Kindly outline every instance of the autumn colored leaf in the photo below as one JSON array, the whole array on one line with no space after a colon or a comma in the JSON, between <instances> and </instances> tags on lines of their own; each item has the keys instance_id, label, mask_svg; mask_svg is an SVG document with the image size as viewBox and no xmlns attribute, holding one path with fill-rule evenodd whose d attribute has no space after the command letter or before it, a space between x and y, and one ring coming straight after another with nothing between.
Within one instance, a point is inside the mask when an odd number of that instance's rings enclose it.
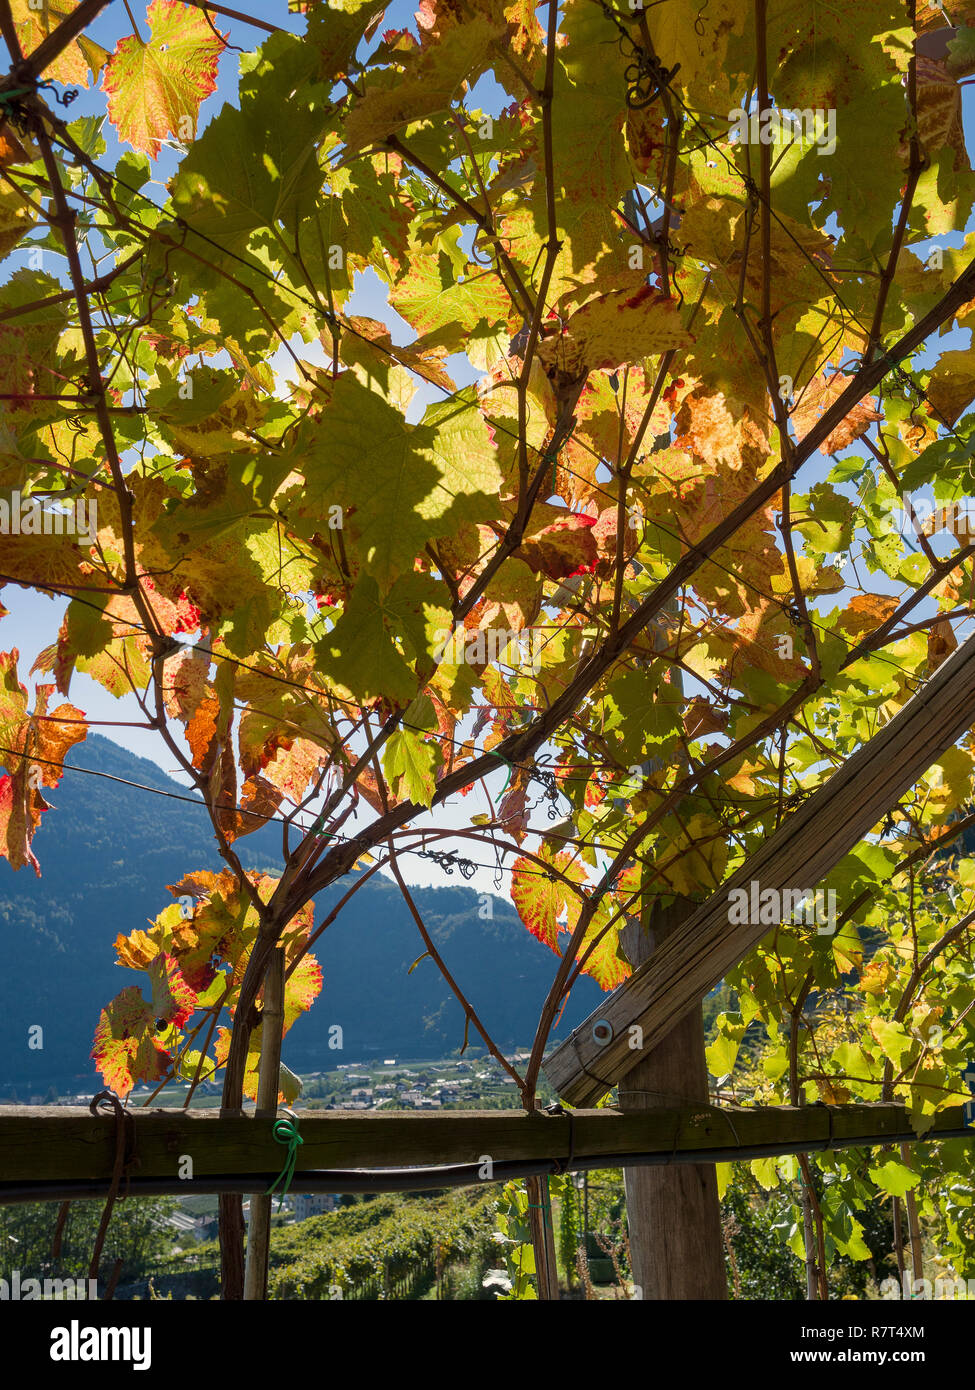
<instances>
[{"instance_id":1,"label":"autumn colored leaf","mask_svg":"<svg viewBox=\"0 0 975 1390\"><path fill-rule=\"evenodd\" d=\"M607 368L687 345L692 339L681 321L676 301L643 287L634 293L614 292L592 299L571 315L560 334L543 339L539 349L541 358L569 376L600 368Z\"/></svg>"},{"instance_id":2,"label":"autumn colored leaf","mask_svg":"<svg viewBox=\"0 0 975 1390\"><path fill-rule=\"evenodd\" d=\"M305 954L286 978L285 991L283 1031L286 1033L301 1014L310 1008L321 991L323 981L321 967L313 955Z\"/></svg>"},{"instance_id":3,"label":"autumn colored leaf","mask_svg":"<svg viewBox=\"0 0 975 1390\"><path fill-rule=\"evenodd\" d=\"M6 857L14 870L29 865L40 875L40 866L30 846L43 812L50 808L39 788L57 788L62 777L64 759L71 748L86 737L87 727L84 712L65 702L48 714L48 700L55 687L47 684L37 684L34 710L28 711L27 689L17 678L18 650L9 652L0 652L0 766L6 766L8 773L0 777L0 857Z\"/></svg>"},{"instance_id":4,"label":"autumn colored leaf","mask_svg":"<svg viewBox=\"0 0 975 1390\"><path fill-rule=\"evenodd\" d=\"M842 625L851 636L858 637L872 631L888 619L897 609L897 600L888 595L874 594L861 594L853 597L842 615Z\"/></svg>"},{"instance_id":5,"label":"autumn colored leaf","mask_svg":"<svg viewBox=\"0 0 975 1390\"><path fill-rule=\"evenodd\" d=\"M95 1033L91 1056L107 1087L124 1099L137 1082L157 1082L166 1075L172 1060L171 1053L155 1038L155 1015L137 986L129 986L122 990L101 1013Z\"/></svg>"},{"instance_id":6,"label":"autumn colored leaf","mask_svg":"<svg viewBox=\"0 0 975 1390\"><path fill-rule=\"evenodd\" d=\"M684 716L684 725L688 738L700 737L709 733L722 731L726 725L726 719L715 711L714 707L704 697L696 697L689 706Z\"/></svg>"},{"instance_id":7,"label":"autumn colored leaf","mask_svg":"<svg viewBox=\"0 0 975 1390\"><path fill-rule=\"evenodd\" d=\"M56 27L77 9L78 0L44 0L44 4L31 4L31 0L11 0L11 8L22 50L27 55L31 54ZM109 56L106 50L82 34L56 57L47 70L47 75L64 84L77 84L87 87L89 70L97 76Z\"/></svg>"},{"instance_id":8,"label":"autumn colored leaf","mask_svg":"<svg viewBox=\"0 0 975 1390\"><path fill-rule=\"evenodd\" d=\"M152 1010L155 1017L164 1019L175 1027L181 1027L194 1012L196 1005L196 995L182 976L178 962L172 956L160 954L149 964L148 971L152 995Z\"/></svg>"},{"instance_id":9,"label":"autumn colored leaf","mask_svg":"<svg viewBox=\"0 0 975 1390\"><path fill-rule=\"evenodd\" d=\"M84 712L70 703L61 703L48 713L47 701L55 687L51 685L37 685L35 709L31 718L34 731L33 751L36 755L43 786L55 788L63 775L62 768L69 750L75 745L85 739L88 729Z\"/></svg>"},{"instance_id":10,"label":"autumn colored leaf","mask_svg":"<svg viewBox=\"0 0 975 1390\"><path fill-rule=\"evenodd\" d=\"M258 1092L261 1052L263 1041L263 1024L259 1024L252 1032L250 1036L243 1081L243 1096L252 1101L256 1101ZM291 1106L301 1092L301 1080L281 1062L279 1070L279 1080L278 1105ZM218 1069L225 1064L230 1044L230 1030L222 1027L217 1030L214 1046L215 1065Z\"/></svg>"},{"instance_id":11,"label":"autumn colored leaf","mask_svg":"<svg viewBox=\"0 0 975 1390\"><path fill-rule=\"evenodd\" d=\"M523 922L530 932L557 954L561 954L557 943L559 931L565 929L578 913L578 899L564 883L553 875L550 879L537 863L526 858L518 858L512 866L512 900ZM573 882L580 883L584 881L584 872L578 863L573 864L571 853L561 852L550 857L552 868L559 871Z\"/></svg>"},{"instance_id":12,"label":"autumn colored leaf","mask_svg":"<svg viewBox=\"0 0 975 1390\"><path fill-rule=\"evenodd\" d=\"M25 776L19 773L12 776L5 774L0 775L0 857L6 858L14 870L30 865L39 878L41 872L39 863L29 844L39 823L42 812L50 808L38 790L29 786Z\"/></svg>"},{"instance_id":13,"label":"autumn colored leaf","mask_svg":"<svg viewBox=\"0 0 975 1390\"><path fill-rule=\"evenodd\" d=\"M184 143L194 138L200 104L215 89L218 61L226 40L215 31L198 8L172 0L151 0L147 12L150 37L147 42L137 35L120 40L106 67L104 82L110 119L116 124L120 137L136 148L158 158L164 138L171 133Z\"/></svg>"},{"instance_id":14,"label":"autumn colored leaf","mask_svg":"<svg viewBox=\"0 0 975 1390\"><path fill-rule=\"evenodd\" d=\"M273 820L283 798L283 792L267 779L258 775L245 781L240 789L239 808L234 827L235 833L234 838L259 830Z\"/></svg>"},{"instance_id":15,"label":"autumn colored leaf","mask_svg":"<svg viewBox=\"0 0 975 1390\"><path fill-rule=\"evenodd\" d=\"M612 921L615 905L608 897L600 903L586 932L579 954L582 972L595 980L603 991L613 990L630 975L631 969L627 961L621 957L619 950L619 934L628 919L621 913Z\"/></svg>"},{"instance_id":16,"label":"autumn colored leaf","mask_svg":"<svg viewBox=\"0 0 975 1390\"><path fill-rule=\"evenodd\" d=\"M598 546L593 530L596 524L595 518L582 514L567 513L525 536L516 554L532 569L551 579L561 579L594 571L598 558Z\"/></svg>"},{"instance_id":17,"label":"autumn colored leaf","mask_svg":"<svg viewBox=\"0 0 975 1390\"><path fill-rule=\"evenodd\" d=\"M401 72L382 72L370 83L361 99L354 103L346 122L345 140L347 157L368 145L383 141L411 122L439 111L448 105L451 96L466 79L475 80L486 65L488 44L502 35L503 29L490 23L484 15L475 15L464 24L450 27L442 42L406 55Z\"/></svg>"},{"instance_id":18,"label":"autumn colored leaf","mask_svg":"<svg viewBox=\"0 0 975 1390\"><path fill-rule=\"evenodd\" d=\"M851 379L842 373L836 372L813 380L802 389L791 415L799 437L806 435L849 385ZM847 448L874 423L882 418L868 397L853 407L841 423L834 428L819 447L822 454L835 454Z\"/></svg>"},{"instance_id":19,"label":"autumn colored leaf","mask_svg":"<svg viewBox=\"0 0 975 1390\"><path fill-rule=\"evenodd\" d=\"M941 619L932 625L928 632L928 659L929 669L933 671L956 649L958 644L950 623L945 619Z\"/></svg>"},{"instance_id":20,"label":"autumn colored leaf","mask_svg":"<svg viewBox=\"0 0 975 1390\"><path fill-rule=\"evenodd\" d=\"M182 650L166 660L163 670L163 692L166 710L172 716L188 726L194 718L204 698L210 664L210 656L195 646L187 650Z\"/></svg>"},{"instance_id":21,"label":"autumn colored leaf","mask_svg":"<svg viewBox=\"0 0 975 1390\"><path fill-rule=\"evenodd\" d=\"M160 953L160 930L154 930L151 934L137 928L126 937L120 933L116 938L117 963L121 966L134 969L147 969Z\"/></svg>"}]
</instances>

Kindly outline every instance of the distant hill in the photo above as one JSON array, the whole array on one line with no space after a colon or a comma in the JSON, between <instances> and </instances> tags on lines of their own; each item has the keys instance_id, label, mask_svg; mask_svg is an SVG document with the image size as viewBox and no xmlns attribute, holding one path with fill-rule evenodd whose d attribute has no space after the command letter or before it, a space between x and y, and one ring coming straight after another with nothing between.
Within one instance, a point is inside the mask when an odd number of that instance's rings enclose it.
<instances>
[{"instance_id":1,"label":"distant hill","mask_svg":"<svg viewBox=\"0 0 975 1390\"><path fill-rule=\"evenodd\" d=\"M0 859L0 945L4 966L0 998L0 1095L22 1100L53 1087L84 1091L97 1081L88 1056L99 1009L122 988L145 978L114 965L114 938L144 924L172 900L165 887L191 869L221 867L205 809L69 770L55 792L34 843L43 877L25 869L16 874ZM383 1055L439 1056L461 1045L464 1015L430 959L406 974L424 946L394 884L377 873L315 944L324 977L323 994L285 1039L284 1059L297 1073ZM479 919L477 891L461 886L415 889L414 899L439 949L500 1046L528 1041L556 963L554 956L527 932L510 903L495 897L493 921ZM183 795L188 793L157 767L96 734L69 754L70 764ZM280 870L279 827L269 827L237 842L245 866ZM581 979L553 1037L561 1038L594 1007L601 993L591 980ZM348 888L347 882L315 898L318 921ZM329 1025L343 1026L344 1053L327 1049ZM43 1026L43 1050L28 1049L28 1028Z\"/></svg>"}]
</instances>

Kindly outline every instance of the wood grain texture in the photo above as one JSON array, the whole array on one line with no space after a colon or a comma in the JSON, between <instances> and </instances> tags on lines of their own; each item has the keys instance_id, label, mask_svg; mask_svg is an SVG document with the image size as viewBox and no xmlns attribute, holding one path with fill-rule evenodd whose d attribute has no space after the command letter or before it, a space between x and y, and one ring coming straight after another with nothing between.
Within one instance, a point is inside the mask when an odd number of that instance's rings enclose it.
<instances>
[{"instance_id":1,"label":"wood grain texture","mask_svg":"<svg viewBox=\"0 0 975 1390\"><path fill-rule=\"evenodd\" d=\"M717 1155L712 1161L732 1160L738 1147L763 1146L777 1152L796 1142L820 1149L830 1138L839 1143L867 1138L879 1144L912 1128L906 1108L892 1103L839 1106L744 1108L691 1105L656 1111L579 1110L572 1113L572 1153L579 1158L605 1156L609 1167L620 1155L642 1153L670 1154L691 1149ZM299 1170L480 1163L486 1153L496 1160L567 1159L570 1152L570 1116L515 1112L298 1112L302 1140ZM134 1177L172 1179L178 1175L181 1154L193 1157L194 1175L280 1173L286 1150L272 1139L272 1121L246 1116L221 1117L219 1110L136 1111ZM92 1116L86 1107L0 1106L0 1183L110 1178L114 1152L114 1118ZM937 1113L931 1134L965 1127L962 1106Z\"/></svg>"},{"instance_id":2,"label":"wood grain texture","mask_svg":"<svg viewBox=\"0 0 975 1390\"><path fill-rule=\"evenodd\" d=\"M835 865L854 848L919 777L975 723L975 639L973 635L957 648L932 677L873 739L862 747L772 835L716 893L676 929L660 949L584 1021L548 1058L543 1070L558 1094L572 1105L593 1105L640 1059L629 1047L627 1028L635 1023L642 1028L644 1049L651 1049L769 932L769 925L729 923L729 893L756 880L763 890L815 889ZM614 1037L605 1045L593 1038L593 1024L600 1019L610 1023Z\"/></svg>"},{"instance_id":3,"label":"wood grain texture","mask_svg":"<svg viewBox=\"0 0 975 1390\"><path fill-rule=\"evenodd\" d=\"M673 1166L631 1166L624 1169L627 1220L633 1278L644 1300L694 1299L719 1300L727 1298L722 1229L715 1166L711 1164L684 1164ZM619 1107L623 1113L659 1111L678 1103L709 1103L703 1020L700 1007L690 1011L651 1053L643 1053L619 1089ZM622 945L628 960L634 967L649 959L679 924L693 911L694 903L681 899L662 909L652 902L644 925L631 922L622 935Z\"/></svg>"}]
</instances>

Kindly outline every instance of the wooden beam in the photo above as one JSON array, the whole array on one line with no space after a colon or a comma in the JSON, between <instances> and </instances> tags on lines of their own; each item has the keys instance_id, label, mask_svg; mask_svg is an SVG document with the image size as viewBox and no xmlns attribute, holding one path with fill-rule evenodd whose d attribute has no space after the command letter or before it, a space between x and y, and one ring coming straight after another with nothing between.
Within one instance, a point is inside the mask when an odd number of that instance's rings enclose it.
<instances>
[{"instance_id":1,"label":"wooden beam","mask_svg":"<svg viewBox=\"0 0 975 1390\"><path fill-rule=\"evenodd\" d=\"M666 943L556 1049L543 1067L557 1094L573 1105L593 1105L640 1059L631 1047L629 1028L639 1026L644 1050L651 1049L769 932L769 923L729 921L729 893L757 881L761 890L813 890L936 760L975 724L975 635L969 637L876 736L861 748L773 834L717 892L674 931ZM593 1033L598 1022L609 1026Z\"/></svg>"},{"instance_id":2,"label":"wooden beam","mask_svg":"<svg viewBox=\"0 0 975 1390\"><path fill-rule=\"evenodd\" d=\"M880 1145L912 1132L908 1110L897 1104L751 1108L701 1105L625 1114L612 1109L582 1110L554 1115L521 1111L379 1112L298 1111L301 1138L299 1172L452 1164L482 1165L485 1154L494 1161L606 1159L606 1166L617 1166L624 1155L700 1153L702 1162L733 1160L738 1150L792 1151L797 1144L812 1150L858 1142ZM135 1121L133 1178L177 1180L186 1155L193 1160L193 1176L280 1173L286 1151L272 1137L273 1121L245 1115L223 1117L216 1110L130 1111ZM0 1202L3 1184L109 1179L113 1169L115 1119L110 1115L92 1116L86 1107L0 1106ZM937 1112L925 1140L949 1132L975 1135L966 1128L963 1106Z\"/></svg>"},{"instance_id":3,"label":"wooden beam","mask_svg":"<svg viewBox=\"0 0 975 1390\"><path fill-rule=\"evenodd\" d=\"M716 1172L713 1164L683 1164L670 1166L627 1166L624 1173L628 1236L634 1282L643 1300L724 1300L727 1296L724 1250ZM618 1095L622 1112L657 1112L675 1104L709 1104L703 1016L699 1006L686 1015L658 1046L629 1071ZM648 959L695 907L692 901L681 899L662 909L659 900L645 899L644 923L630 922L620 937L627 959L635 966Z\"/></svg>"}]
</instances>

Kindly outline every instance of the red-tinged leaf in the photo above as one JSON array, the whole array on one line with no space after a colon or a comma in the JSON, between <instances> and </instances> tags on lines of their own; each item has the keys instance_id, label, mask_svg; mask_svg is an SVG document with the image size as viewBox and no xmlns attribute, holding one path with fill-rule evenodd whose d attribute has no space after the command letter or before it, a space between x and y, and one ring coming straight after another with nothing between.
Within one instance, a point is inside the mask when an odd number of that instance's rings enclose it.
<instances>
[{"instance_id":1,"label":"red-tinged leaf","mask_svg":"<svg viewBox=\"0 0 975 1390\"><path fill-rule=\"evenodd\" d=\"M597 519L583 514L567 513L564 517L525 537L515 554L533 569L551 579L562 579L578 574L595 572L599 557L597 538L592 534Z\"/></svg>"},{"instance_id":2,"label":"red-tinged leaf","mask_svg":"<svg viewBox=\"0 0 975 1390\"><path fill-rule=\"evenodd\" d=\"M164 138L171 133L183 141L194 138L200 104L215 88L219 57L225 46L199 9L170 0L152 0L146 12L151 36L147 44L135 36L122 39L109 60L104 79L110 120L116 125L121 139L157 158Z\"/></svg>"},{"instance_id":3,"label":"red-tinged leaf","mask_svg":"<svg viewBox=\"0 0 975 1390\"><path fill-rule=\"evenodd\" d=\"M299 1016L310 1008L322 989L322 972L319 964L313 955L304 955L286 982L285 991L283 1032L287 1032Z\"/></svg>"},{"instance_id":4,"label":"red-tinged leaf","mask_svg":"<svg viewBox=\"0 0 975 1390\"><path fill-rule=\"evenodd\" d=\"M56 688L52 685L40 685L35 688L37 697L34 721L35 736L33 747L44 786L55 788L63 776L62 765L70 748L85 739L87 734L86 716L83 711L68 703L60 704L48 714L46 707L49 696Z\"/></svg>"},{"instance_id":5,"label":"red-tinged leaf","mask_svg":"<svg viewBox=\"0 0 975 1390\"><path fill-rule=\"evenodd\" d=\"M14 870L29 865L34 868L36 875L40 877L40 866L30 847L30 842L43 810L50 809L37 790L31 790L23 773L0 776L0 857L7 858Z\"/></svg>"},{"instance_id":6,"label":"red-tinged leaf","mask_svg":"<svg viewBox=\"0 0 975 1390\"><path fill-rule=\"evenodd\" d=\"M563 914L571 922L578 914L577 899L559 879L549 879L537 862L520 857L512 867L512 900L523 922L530 932L557 954L561 954L557 942L559 931L565 928L559 924ZM570 852L561 852L550 859L552 866L577 882L583 882L583 871L577 863L572 865ZM550 858L543 852L541 858Z\"/></svg>"},{"instance_id":7,"label":"red-tinged leaf","mask_svg":"<svg viewBox=\"0 0 975 1390\"><path fill-rule=\"evenodd\" d=\"M617 528L618 515L616 505L601 510L595 521L592 531L592 535L595 541L599 558L596 571L599 575L605 577L615 572L618 545ZM630 515L626 514L624 518L622 537L622 556L624 561L630 559L637 551L639 544L639 533L636 527L630 524Z\"/></svg>"},{"instance_id":8,"label":"red-tinged leaf","mask_svg":"<svg viewBox=\"0 0 975 1390\"><path fill-rule=\"evenodd\" d=\"M246 899L237 894L232 875L226 871L218 875L200 873L188 876L168 889L177 898L202 896L205 900L197 905L191 916L179 920L173 929L171 951L178 963L184 979L192 989L202 993L212 982L216 972L215 962L225 961L237 967L257 933L257 914Z\"/></svg>"},{"instance_id":9,"label":"red-tinged leaf","mask_svg":"<svg viewBox=\"0 0 975 1390\"><path fill-rule=\"evenodd\" d=\"M3 744L17 750L14 763L6 762L8 768L16 766L19 761L19 751L24 745L17 739L22 739L21 727L25 721L27 709L27 690L17 677L18 648L14 648L9 652L0 652L0 732ZM0 755L6 760L10 755Z\"/></svg>"},{"instance_id":10,"label":"red-tinged leaf","mask_svg":"<svg viewBox=\"0 0 975 1390\"><path fill-rule=\"evenodd\" d=\"M287 749L281 748L264 769L265 778L284 796L296 803L301 801L311 780L323 759L321 748L307 739L297 738Z\"/></svg>"},{"instance_id":11,"label":"red-tinged leaf","mask_svg":"<svg viewBox=\"0 0 975 1390\"><path fill-rule=\"evenodd\" d=\"M383 801L379 791L377 779L372 769L366 767L359 775L356 785L358 792L375 811L382 813L385 809Z\"/></svg>"},{"instance_id":12,"label":"red-tinged leaf","mask_svg":"<svg viewBox=\"0 0 975 1390\"><path fill-rule=\"evenodd\" d=\"M500 804L498 812L498 819L505 831L513 836L520 845L523 841L528 830L527 795L527 785L520 785L521 777L507 792Z\"/></svg>"},{"instance_id":13,"label":"red-tinged leaf","mask_svg":"<svg viewBox=\"0 0 975 1390\"><path fill-rule=\"evenodd\" d=\"M603 898L587 931L577 958L584 961L582 972L595 980L604 991L614 989L631 974L630 966L617 954L619 932L628 919L621 913L611 925L606 926L617 906L611 898ZM591 945L591 954L585 956Z\"/></svg>"},{"instance_id":14,"label":"red-tinged leaf","mask_svg":"<svg viewBox=\"0 0 975 1390\"><path fill-rule=\"evenodd\" d=\"M194 917L174 930L172 948L178 960L183 978L191 988L203 993L215 979L216 971L213 961L221 957L222 923L207 919L200 925Z\"/></svg>"},{"instance_id":15,"label":"red-tinged leaf","mask_svg":"<svg viewBox=\"0 0 975 1390\"><path fill-rule=\"evenodd\" d=\"M136 986L129 986L120 992L101 1013L95 1033L91 1057L107 1086L124 1098L137 1081L156 1082L164 1077L172 1061L170 1053L155 1038L155 1015Z\"/></svg>"},{"instance_id":16,"label":"red-tinged leaf","mask_svg":"<svg viewBox=\"0 0 975 1390\"><path fill-rule=\"evenodd\" d=\"M238 738L241 769L249 776L262 772L281 750L290 750L294 742L294 734L274 727L276 721L247 709L241 716L238 732Z\"/></svg>"},{"instance_id":17,"label":"red-tinged leaf","mask_svg":"<svg viewBox=\"0 0 975 1390\"><path fill-rule=\"evenodd\" d=\"M195 715L205 694L210 662L210 656L198 648L194 647L187 650L181 650L165 661L163 668L162 684L165 707L168 714L184 723L189 723Z\"/></svg>"},{"instance_id":18,"label":"red-tinged leaf","mask_svg":"<svg viewBox=\"0 0 975 1390\"><path fill-rule=\"evenodd\" d=\"M152 992L152 1012L155 1019L164 1019L177 1028L182 1026L195 1010L197 997L195 992L187 983L175 958L171 955L161 953L149 964L148 971Z\"/></svg>"}]
</instances>

